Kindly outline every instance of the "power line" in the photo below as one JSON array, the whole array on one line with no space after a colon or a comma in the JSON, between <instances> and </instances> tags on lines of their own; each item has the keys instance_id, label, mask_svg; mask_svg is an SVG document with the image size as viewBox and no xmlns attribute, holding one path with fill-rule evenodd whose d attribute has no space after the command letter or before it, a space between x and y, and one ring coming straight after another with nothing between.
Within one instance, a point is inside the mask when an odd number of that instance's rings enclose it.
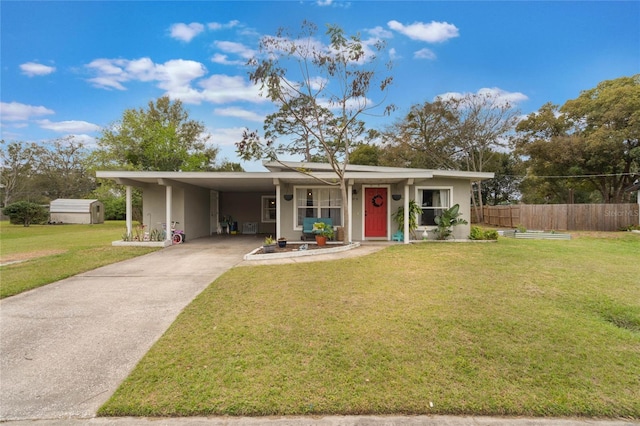
<instances>
[{"instance_id":1,"label":"power line","mask_svg":"<svg viewBox=\"0 0 640 426\"><path fill-rule=\"evenodd\" d=\"M552 176L554 175L549 176L529 175L501 175L504 176L522 178L530 177L550 179L559 178L581 178L604 177L608 177L629 176L633 176L640 175L640 172L636 173L629 173L607 174L583 175L564 175Z\"/></svg>"}]
</instances>

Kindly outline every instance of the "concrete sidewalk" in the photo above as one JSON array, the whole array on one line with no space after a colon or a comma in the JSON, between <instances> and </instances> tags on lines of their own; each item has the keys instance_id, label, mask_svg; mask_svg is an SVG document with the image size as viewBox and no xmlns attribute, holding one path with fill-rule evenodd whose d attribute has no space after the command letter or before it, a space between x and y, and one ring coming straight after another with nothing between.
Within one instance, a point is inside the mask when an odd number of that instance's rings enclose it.
<instances>
[{"instance_id":1,"label":"concrete sidewalk","mask_svg":"<svg viewBox=\"0 0 640 426\"><path fill-rule=\"evenodd\" d=\"M522 418L463 416L362 416L266 417L224 417L150 418L109 418L14 421L5 423L12 426L263 426L416 426L595 426L627 426L640 424L636 422L622 420L545 418Z\"/></svg>"}]
</instances>

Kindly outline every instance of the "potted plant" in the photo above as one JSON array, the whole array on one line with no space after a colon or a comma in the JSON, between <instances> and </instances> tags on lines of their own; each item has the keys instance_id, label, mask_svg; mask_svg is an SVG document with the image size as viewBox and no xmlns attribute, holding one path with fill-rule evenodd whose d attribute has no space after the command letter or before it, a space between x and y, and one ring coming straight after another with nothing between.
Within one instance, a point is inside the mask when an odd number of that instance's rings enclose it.
<instances>
[{"instance_id":1,"label":"potted plant","mask_svg":"<svg viewBox=\"0 0 640 426\"><path fill-rule=\"evenodd\" d=\"M266 253L271 253L275 252L276 241L275 240L272 236L269 236L264 239L263 249L265 254Z\"/></svg>"},{"instance_id":2,"label":"potted plant","mask_svg":"<svg viewBox=\"0 0 640 426\"><path fill-rule=\"evenodd\" d=\"M287 243L287 239L284 237L280 237L277 241L278 247L281 248L286 248Z\"/></svg>"},{"instance_id":3,"label":"potted plant","mask_svg":"<svg viewBox=\"0 0 640 426\"><path fill-rule=\"evenodd\" d=\"M418 227L418 223L417 219L422 213L421 207L417 204L415 200L409 200L409 235L411 235L415 240L416 238L415 232ZM393 215L394 220L398 223L398 230L404 233L404 206L400 206L397 210Z\"/></svg>"},{"instance_id":4,"label":"potted plant","mask_svg":"<svg viewBox=\"0 0 640 426\"><path fill-rule=\"evenodd\" d=\"M315 235L318 246L322 246L326 245L327 238L333 238L334 234L333 227L323 222L316 222L313 226L313 232Z\"/></svg>"},{"instance_id":5,"label":"potted plant","mask_svg":"<svg viewBox=\"0 0 640 426\"><path fill-rule=\"evenodd\" d=\"M434 218L436 224L436 228L432 230L435 234L437 240L445 240L450 237L453 231L453 226L469 223L460 217L463 214L459 212L459 205L456 204L448 209L442 211L442 213Z\"/></svg>"}]
</instances>

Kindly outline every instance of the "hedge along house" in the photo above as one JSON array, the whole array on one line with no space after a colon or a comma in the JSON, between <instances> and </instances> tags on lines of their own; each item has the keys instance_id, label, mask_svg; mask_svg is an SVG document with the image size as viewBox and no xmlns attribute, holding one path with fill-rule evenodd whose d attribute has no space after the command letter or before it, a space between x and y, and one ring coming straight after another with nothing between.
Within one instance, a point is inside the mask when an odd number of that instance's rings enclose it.
<instances>
[{"instance_id":1,"label":"hedge along house","mask_svg":"<svg viewBox=\"0 0 640 426\"><path fill-rule=\"evenodd\" d=\"M314 163L290 163L265 162L266 172L154 172L98 171L96 177L110 179L127 187L127 229L131 232L131 187L141 188L143 195L143 221L148 227L160 229L165 224L177 221L189 239L213 235L220 231L220 223L231 218L231 223L237 223L238 233L261 233L294 240L301 239L304 217L331 217L334 227L344 226L344 207L340 187L324 184L312 176L337 183L336 175L328 164ZM464 219L470 222L470 190L472 182L493 178L493 173L416 169L349 165L347 169L349 218L351 222L347 241L390 240L398 227L392 216L403 205L407 213L409 200L415 200L422 209L418 229L421 233L435 227L434 217L443 209L458 203ZM454 238L459 239L468 238L470 224L454 228ZM405 220L404 242L409 243L408 220ZM298 172L297 168L304 168L305 173Z\"/></svg>"},{"instance_id":2,"label":"hedge along house","mask_svg":"<svg viewBox=\"0 0 640 426\"><path fill-rule=\"evenodd\" d=\"M55 223L80 224L97 224L104 223L104 208L103 203L95 199L56 199L50 203L50 222Z\"/></svg>"}]
</instances>

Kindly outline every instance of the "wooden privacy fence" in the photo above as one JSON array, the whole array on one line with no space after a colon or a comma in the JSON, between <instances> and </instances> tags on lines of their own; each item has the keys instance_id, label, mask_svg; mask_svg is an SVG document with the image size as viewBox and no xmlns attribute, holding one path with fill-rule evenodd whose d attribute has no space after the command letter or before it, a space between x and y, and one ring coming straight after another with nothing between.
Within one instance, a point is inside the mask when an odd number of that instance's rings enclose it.
<instances>
[{"instance_id":1,"label":"wooden privacy fence","mask_svg":"<svg viewBox=\"0 0 640 426\"><path fill-rule=\"evenodd\" d=\"M515 228L519 226L535 230L550 230L569 231L573 230L596 231L615 231L627 226L639 224L640 213L638 204L570 204L536 205L521 204L506 206L483 206L484 223L490 225L501 227ZM476 212L471 212L473 218Z\"/></svg>"}]
</instances>

